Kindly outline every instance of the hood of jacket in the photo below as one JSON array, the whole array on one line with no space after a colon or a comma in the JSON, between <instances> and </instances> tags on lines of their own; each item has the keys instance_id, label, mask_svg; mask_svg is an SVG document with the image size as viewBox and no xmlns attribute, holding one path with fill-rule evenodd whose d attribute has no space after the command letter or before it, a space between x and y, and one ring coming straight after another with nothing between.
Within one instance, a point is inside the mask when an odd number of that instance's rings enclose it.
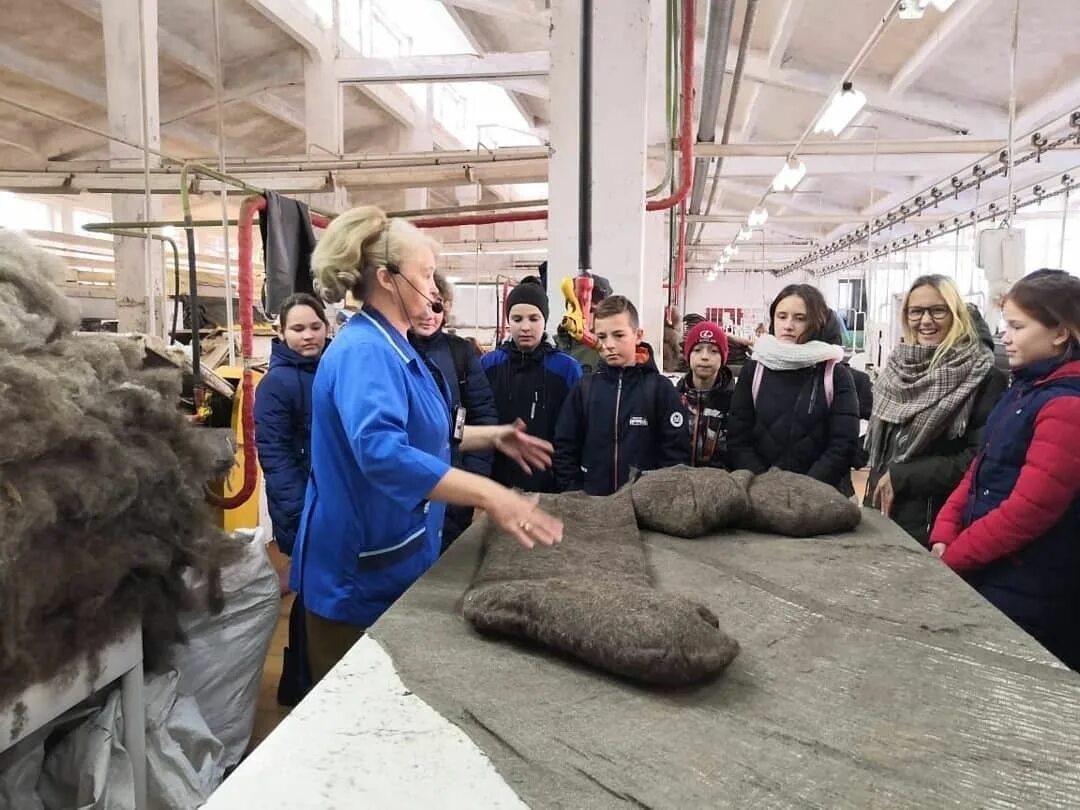
<instances>
[{"instance_id":1,"label":"hood of jacket","mask_svg":"<svg viewBox=\"0 0 1080 810\"><path fill-rule=\"evenodd\" d=\"M507 338L499 346L499 350L506 353L511 363L518 365L523 365L531 363L542 363L545 357L557 348L545 332L536 347L529 351L524 351L518 348L511 338Z\"/></svg>"},{"instance_id":2,"label":"hood of jacket","mask_svg":"<svg viewBox=\"0 0 1080 810\"><path fill-rule=\"evenodd\" d=\"M597 372L602 373L613 374L620 371L634 373L659 373L659 368L655 361L655 354L651 345L646 342L639 342L636 349L636 365L629 367L610 367L601 356Z\"/></svg>"},{"instance_id":3,"label":"hood of jacket","mask_svg":"<svg viewBox=\"0 0 1080 810\"><path fill-rule=\"evenodd\" d=\"M275 338L271 345L271 352L269 364L270 369L281 367L290 367L314 373L319 363L319 357L306 357L288 347L282 339Z\"/></svg>"},{"instance_id":4,"label":"hood of jacket","mask_svg":"<svg viewBox=\"0 0 1080 810\"><path fill-rule=\"evenodd\" d=\"M977 335L978 339L992 351L995 349L994 339L989 327L978 308L972 304L967 304L967 308Z\"/></svg>"},{"instance_id":5,"label":"hood of jacket","mask_svg":"<svg viewBox=\"0 0 1080 810\"><path fill-rule=\"evenodd\" d=\"M680 394L692 396L697 395L711 396L716 393L725 392L732 389L734 384L734 374L726 365L719 368L716 380L710 389L703 391L694 387L692 372L687 373L677 384L677 389Z\"/></svg>"}]
</instances>

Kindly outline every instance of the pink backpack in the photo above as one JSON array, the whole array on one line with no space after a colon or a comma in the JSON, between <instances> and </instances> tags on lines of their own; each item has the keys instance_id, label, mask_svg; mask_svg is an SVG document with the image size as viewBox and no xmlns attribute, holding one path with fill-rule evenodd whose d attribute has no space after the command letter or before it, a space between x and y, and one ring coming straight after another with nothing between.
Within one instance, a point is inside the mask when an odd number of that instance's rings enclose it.
<instances>
[{"instance_id":1,"label":"pink backpack","mask_svg":"<svg viewBox=\"0 0 1080 810\"><path fill-rule=\"evenodd\" d=\"M825 365L824 380L827 405L831 409L834 396L834 380L835 368L838 362L837 360L828 360ZM757 401L759 389L763 378L765 367L760 362L755 364L755 368L752 386L752 396L755 407Z\"/></svg>"}]
</instances>

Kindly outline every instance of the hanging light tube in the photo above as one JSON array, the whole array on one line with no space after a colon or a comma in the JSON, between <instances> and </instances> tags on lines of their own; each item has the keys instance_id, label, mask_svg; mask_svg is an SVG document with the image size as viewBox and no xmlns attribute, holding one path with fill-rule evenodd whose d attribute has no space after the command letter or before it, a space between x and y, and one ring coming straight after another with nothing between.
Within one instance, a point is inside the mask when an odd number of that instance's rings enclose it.
<instances>
[{"instance_id":1,"label":"hanging light tube","mask_svg":"<svg viewBox=\"0 0 1080 810\"><path fill-rule=\"evenodd\" d=\"M818 120L814 129L815 133L829 132L837 136L849 125L856 115L865 105L867 100L865 95L860 91L854 89L851 82L844 82L840 91L834 95L825 111Z\"/></svg>"},{"instance_id":2,"label":"hanging light tube","mask_svg":"<svg viewBox=\"0 0 1080 810\"><path fill-rule=\"evenodd\" d=\"M754 209L749 215L748 220L748 224L750 228L759 228L764 226L768 219L768 211L763 207L758 209Z\"/></svg>"},{"instance_id":3,"label":"hanging light tube","mask_svg":"<svg viewBox=\"0 0 1080 810\"><path fill-rule=\"evenodd\" d=\"M804 163L794 158L790 158L777 174L773 181L772 187L775 192L791 191L794 190L806 175L806 167Z\"/></svg>"},{"instance_id":4,"label":"hanging light tube","mask_svg":"<svg viewBox=\"0 0 1080 810\"><path fill-rule=\"evenodd\" d=\"M744 226L746 227L741 228L739 232L737 237L738 241L747 241L751 239L753 235L753 230L748 226Z\"/></svg>"}]
</instances>

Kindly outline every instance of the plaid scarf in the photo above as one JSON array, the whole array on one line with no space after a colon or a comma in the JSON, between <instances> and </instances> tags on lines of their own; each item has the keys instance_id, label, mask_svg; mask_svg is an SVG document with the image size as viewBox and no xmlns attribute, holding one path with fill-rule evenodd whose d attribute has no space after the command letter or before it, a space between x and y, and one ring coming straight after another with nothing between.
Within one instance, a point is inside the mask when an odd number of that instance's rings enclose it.
<instances>
[{"instance_id":1,"label":"plaid scarf","mask_svg":"<svg viewBox=\"0 0 1080 810\"><path fill-rule=\"evenodd\" d=\"M871 469L877 469L884 459L888 425L905 426L894 462L904 462L924 451L938 436L946 432L951 439L965 434L974 403L974 394L994 365L993 352L980 341L973 340L950 349L937 365L930 369L937 347L902 344L895 349L875 383L873 391L873 407L868 434Z\"/></svg>"}]
</instances>

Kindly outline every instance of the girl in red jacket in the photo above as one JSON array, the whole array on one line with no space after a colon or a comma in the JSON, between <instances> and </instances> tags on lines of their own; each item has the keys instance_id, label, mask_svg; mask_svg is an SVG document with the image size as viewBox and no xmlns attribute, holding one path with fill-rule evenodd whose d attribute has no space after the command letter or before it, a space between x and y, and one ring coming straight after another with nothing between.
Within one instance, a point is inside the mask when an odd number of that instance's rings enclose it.
<instances>
[{"instance_id":1,"label":"girl in red jacket","mask_svg":"<svg viewBox=\"0 0 1080 810\"><path fill-rule=\"evenodd\" d=\"M939 514L931 536L932 550L990 601L1070 667L1080 671L1080 457L1080 279L1058 270L1039 270L1017 283L1005 298L1005 343L1013 384L990 415L978 456Z\"/></svg>"}]
</instances>

